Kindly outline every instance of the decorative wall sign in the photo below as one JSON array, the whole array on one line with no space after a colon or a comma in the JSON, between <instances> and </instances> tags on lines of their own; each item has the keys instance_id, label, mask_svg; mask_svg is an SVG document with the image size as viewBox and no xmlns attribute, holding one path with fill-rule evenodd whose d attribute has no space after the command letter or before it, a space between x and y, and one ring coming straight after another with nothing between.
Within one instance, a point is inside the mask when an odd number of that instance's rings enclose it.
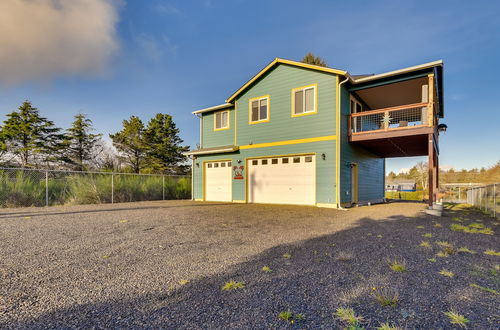
<instances>
[{"instance_id":1,"label":"decorative wall sign","mask_svg":"<svg viewBox=\"0 0 500 330\"><path fill-rule=\"evenodd\" d=\"M244 179L243 174L244 168L243 164L242 166L235 166L233 167L234 175L234 179L236 180L240 180Z\"/></svg>"}]
</instances>

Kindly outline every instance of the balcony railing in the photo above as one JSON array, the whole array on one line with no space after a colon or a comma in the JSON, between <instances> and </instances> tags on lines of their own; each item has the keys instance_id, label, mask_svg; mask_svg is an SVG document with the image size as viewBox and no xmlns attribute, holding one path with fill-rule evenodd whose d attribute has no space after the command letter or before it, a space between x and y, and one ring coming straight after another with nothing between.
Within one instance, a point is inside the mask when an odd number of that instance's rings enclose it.
<instances>
[{"instance_id":1,"label":"balcony railing","mask_svg":"<svg viewBox=\"0 0 500 330\"><path fill-rule=\"evenodd\" d=\"M416 103L406 105L362 112L351 114L349 124L349 132L354 135L360 133L396 130L420 127L425 126L432 126L434 123L432 112L432 107L430 103Z\"/></svg>"}]
</instances>

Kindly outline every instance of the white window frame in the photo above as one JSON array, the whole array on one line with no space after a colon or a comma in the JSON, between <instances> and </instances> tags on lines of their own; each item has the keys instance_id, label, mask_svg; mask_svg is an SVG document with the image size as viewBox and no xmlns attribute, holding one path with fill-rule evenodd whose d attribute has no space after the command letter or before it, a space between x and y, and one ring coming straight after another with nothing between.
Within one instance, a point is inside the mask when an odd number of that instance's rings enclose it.
<instances>
[{"instance_id":1,"label":"white window frame","mask_svg":"<svg viewBox=\"0 0 500 330\"><path fill-rule=\"evenodd\" d=\"M269 95L266 95L262 96L249 99L249 124L255 124L260 123L269 122L270 118L270 97ZM261 102L263 100L266 99L267 103L267 109L266 118L261 120L260 116L261 110L260 112ZM252 121L252 103L254 102L257 101L258 103L258 115L259 119L255 121Z\"/></svg>"},{"instance_id":2,"label":"white window frame","mask_svg":"<svg viewBox=\"0 0 500 330\"><path fill-rule=\"evenodd\" d=\"M312 85L300 86L302 87L293 88L291 92L291 100L292 98L291 105L292 103L291 112L291 116L294 117L298 117L307 115L316 114L317 112L317 84L310 84ZM302 91L303 93L302 106L303 112L299 113L296 113L295 104L295 93ZM306 111L306 102L305 91L312 89L313 91L313 109L308 111Z\"/></svg>"},{"instance_id":3,"label":"white window frame","mask_svg":"<svg viewBox=\"0 0 500 330\"><path fill-rule=\"evenodd\" d=\"M363 105L356 97L351 94L350 97L350 109L349 109L351 114L359 112L357 110L357 106L358 104L362 113L364 111L363 106ZM355 124L352 125L352 130L353 132L357 132L357 125ZM362 121L362 119L363 118L359 117L356 119Z\"/></svg>"},{"instance_id":4,"label":"white window frame","mask_svg":"<svg viewBox=\"0 0 500 330\"><path fill-rule=\"evenodd\" d=\"M230 111L228 110L224 110L222 111L218 111L214 113L214 130L216 131L225 130L230 128ZM225 126L222 126L222 117L221 118L221 127L218 128L217 125L217 117L218 115L222 116L223 115L223 113L227 113L227 121Z\"/></svg>"}]
</instances>

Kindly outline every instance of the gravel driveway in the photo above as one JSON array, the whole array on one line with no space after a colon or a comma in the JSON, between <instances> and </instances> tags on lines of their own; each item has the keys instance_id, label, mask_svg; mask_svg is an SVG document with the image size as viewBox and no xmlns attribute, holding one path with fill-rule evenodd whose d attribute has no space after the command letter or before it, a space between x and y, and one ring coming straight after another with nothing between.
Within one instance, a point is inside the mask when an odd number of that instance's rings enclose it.
<instances>
[{"instance_id":1,"label":"gravel driveway","mask_svg":"<svg viewBox=\"0 0 500 330\"><path fill-rule=\"evenodd\" d=\"M345 211L307 207L167 201L120 204L0 210L0 328L127 328L134 327L163 328L340 328L348 324L333 315L338 307L348 307L364 318L359 325L372 329L385 322L405 328L454 328L443 312L454 310L470 320L467 326L473 329L500 328L500 256L483 253L489 249L499 252L499 222L474 211L450 208L441 219L421 213L426 205L414 203L397 203L355 208ZM494 235L450 230L452 224L468 225L472 223L492 228ZM397 302L391 306L382 306L374 297L380 292L397 297ZM226 291L220 288L230 280L245 282L244 287ZM389 269L388 261L398 261L406 265L406 271L399 272ZM281 320L277 314L288 310L300 320ZM436 256L445 246L451 245L448 255ZM452 278L439 273L443 268L453 273ZM460 247L467 247L476 253L463 252ZM429 246L419 246L422 241L428 242ZM266 265L272 272L261 271Z\"/></svg>"}]
</instances>

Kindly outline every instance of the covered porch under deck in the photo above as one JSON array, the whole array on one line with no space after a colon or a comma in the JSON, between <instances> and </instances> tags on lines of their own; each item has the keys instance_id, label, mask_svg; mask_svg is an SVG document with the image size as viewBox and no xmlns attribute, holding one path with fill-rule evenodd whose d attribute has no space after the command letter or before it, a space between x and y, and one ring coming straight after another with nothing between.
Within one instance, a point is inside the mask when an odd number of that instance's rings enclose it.
<instances>
[{"instance_id":1,"label":"covered porch under deck","mask_svg":"<svg viewBox=\"0 0 500 330\"><path fill-rule=\"evenodd\" d=\"M438 186L439 164L439 119L442 115L442 107L441 78L436 70L432 70L398 81L388 81L379 85L374 84L362 86L353 86L350 90L350 104L351 110L348 129L349 135L349 142L360 146L381 157L388 158L399 157L428 156L429 196L429 205L436 201Z\"/></svg>"}]
</instances>

